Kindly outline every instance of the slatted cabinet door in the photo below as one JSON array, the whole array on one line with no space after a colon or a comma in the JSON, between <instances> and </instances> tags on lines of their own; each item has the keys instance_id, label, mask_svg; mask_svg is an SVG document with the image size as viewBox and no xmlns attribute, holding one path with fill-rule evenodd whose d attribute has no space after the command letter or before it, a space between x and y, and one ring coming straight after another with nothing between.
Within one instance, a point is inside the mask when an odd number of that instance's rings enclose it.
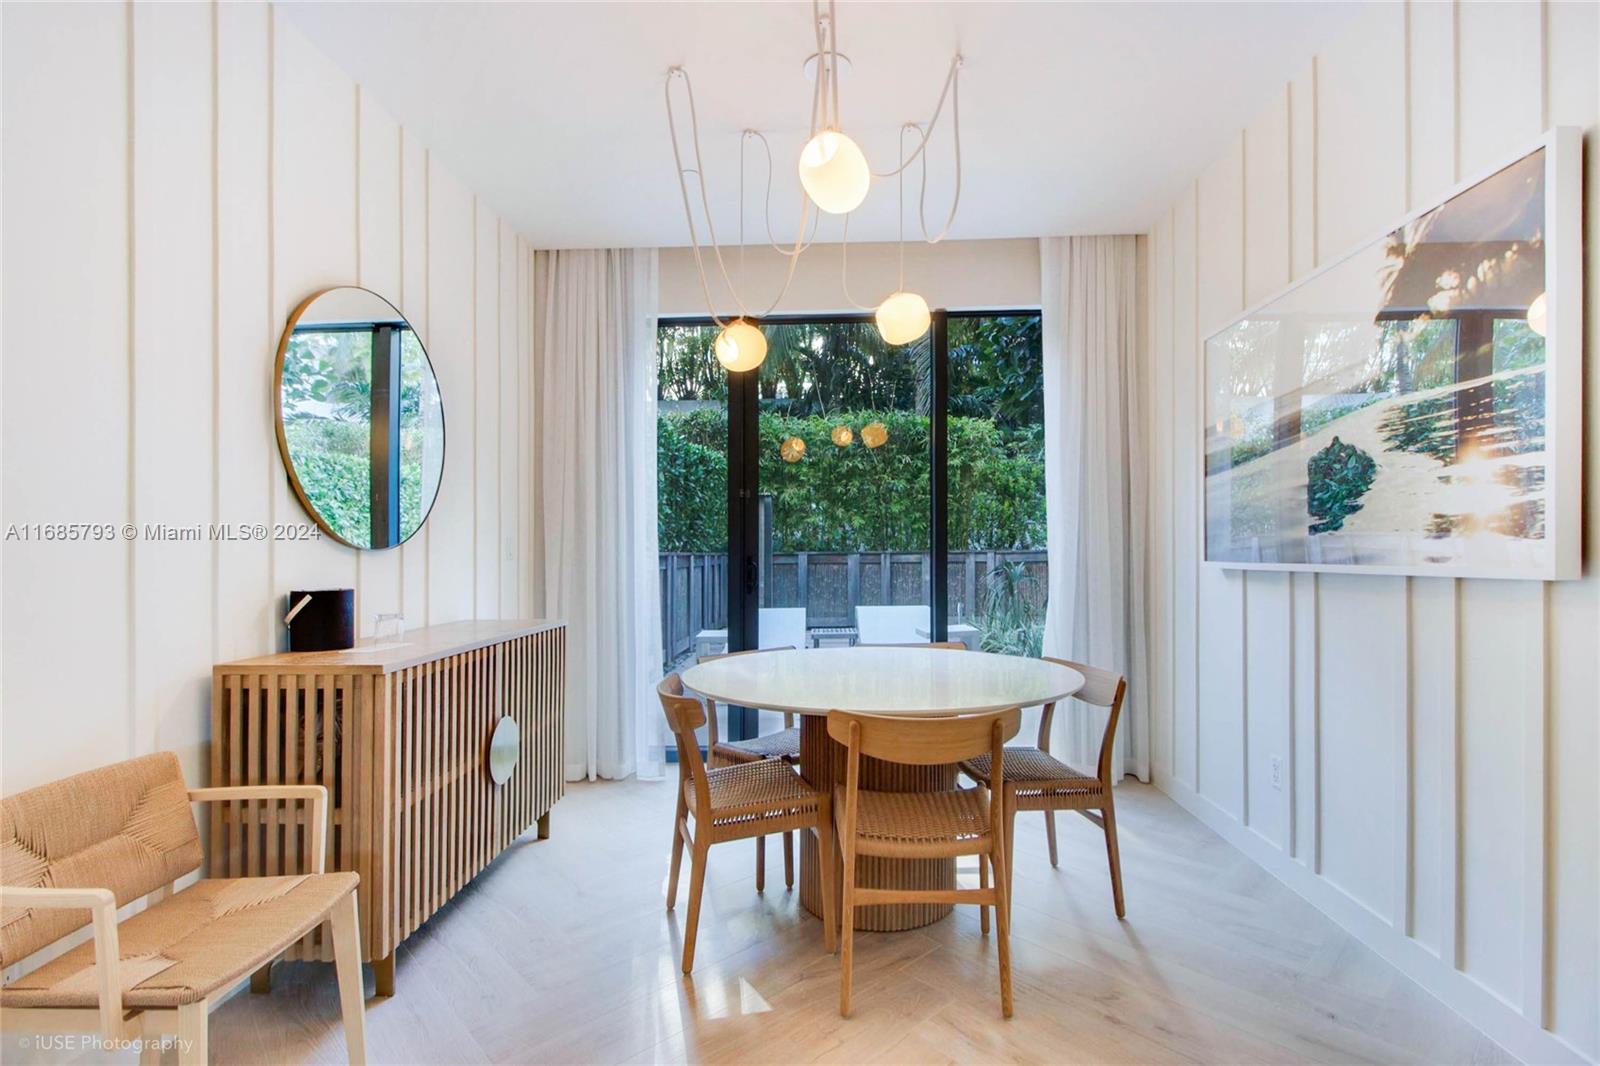
<instances>
[{"instance_id":1,"label":"slatted cabinet door","mask_svg":"<svg viewBox=\"0 0 1600 1066\"><path fill-rule=\"evenodd\" d=\"M419 630L401 644L337 652L288 653L215 666L213 673L211 784L316 783L329 790L331 826L327 838L327 868L360 873L358 897L363 958L378 964L380 991L392 990L394 949L513 841L537 823L546 836L548 813L561 796L566 632L559 622L467 622ZM212 876L295 874L309 868L309 832L298 809L271 802L218 803L210 815ZM504 715L517 721L520 757L510 779L497 787L488 773L490 737ZM319 928L290 951L288 958L331 961L332 953Z\"/></svg>"}]
</instances>

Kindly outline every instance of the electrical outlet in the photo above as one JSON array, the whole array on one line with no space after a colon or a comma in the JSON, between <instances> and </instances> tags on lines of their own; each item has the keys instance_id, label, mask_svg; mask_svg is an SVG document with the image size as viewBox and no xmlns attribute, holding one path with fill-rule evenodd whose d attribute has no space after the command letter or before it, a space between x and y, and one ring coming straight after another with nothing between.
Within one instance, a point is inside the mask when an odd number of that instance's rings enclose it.
<instances>
[{"instance_id":1,"label":"electrical outlet","mask_svg":"<svg viewBox=\"0 0 1600 1066\"><path fill-rule=\"evenodd\" d=\"M1281 760L1279 756L1275 755L1270 758L1270 766L1271 784L1274 789L1281 790L1282 786L1282 771Z\"/></svg>"}]
</instances>

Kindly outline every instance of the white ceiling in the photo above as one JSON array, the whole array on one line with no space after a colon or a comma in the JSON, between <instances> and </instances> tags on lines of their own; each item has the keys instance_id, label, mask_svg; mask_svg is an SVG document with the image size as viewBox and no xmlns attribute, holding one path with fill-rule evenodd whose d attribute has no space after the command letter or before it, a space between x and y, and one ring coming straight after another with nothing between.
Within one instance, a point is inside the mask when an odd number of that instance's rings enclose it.
<instances>
[{"instance_id":1,"label":"white ceiling","mask_svg":"<svg viewBox=\"0 0 1600 1066\"><path fill-rule=\"evenodd\" d=\"M773 226L781 243L792 239L799 187L792 170L808 124L811 90L802 62L813 49L810 2L767 3L321 3L279 8L518 230L540 247L684 245L688 240L666 126L663 86L668 66L681 62L694 78L713 211L724 242L737 230L739 131L767 131L774 148ZM839 4L839 48L853 63L841 80L842 125L862 144L875 170L892 166L900 121L927 119L954 51L966 56L961 82L964 180L954 239L1141 231L1328 39L1357 17L1357 5L1338 3L846 3ZM895 184L881 180L851 222L851 239L892 239L895 233ZM950 141L936 137L929 183L929 225L942 224L951 187ZM757 239L764 160L752 155L749 174L751 239ZM828 217L819 239L837 240L839 220ZM907 207L908 229L916 228L914 198Z\"/></svg>"}]
</instances>

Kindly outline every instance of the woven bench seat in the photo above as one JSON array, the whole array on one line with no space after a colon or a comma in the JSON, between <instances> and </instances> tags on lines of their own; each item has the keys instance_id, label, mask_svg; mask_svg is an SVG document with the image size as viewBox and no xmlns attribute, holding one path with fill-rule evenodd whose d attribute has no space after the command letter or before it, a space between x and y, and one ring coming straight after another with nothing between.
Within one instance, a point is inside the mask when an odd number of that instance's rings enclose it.
<instances>
[{"instance_id":1,"label":"woven bench seat","mask_svg":"<svg viewBox=\"0 0 1600 1066\"><path fill-rule=\"evenodd\" d=\"M357 885L358 875L349 871L319 875L203 880L118 924L123 1005L132 1008L169 1008L201 1001L209 995L232 986L283 952ZM7 1007L94 1008L97 1004L93 944L88 941L0 990L0 1003Z\"/></svg>"}]
</instances>

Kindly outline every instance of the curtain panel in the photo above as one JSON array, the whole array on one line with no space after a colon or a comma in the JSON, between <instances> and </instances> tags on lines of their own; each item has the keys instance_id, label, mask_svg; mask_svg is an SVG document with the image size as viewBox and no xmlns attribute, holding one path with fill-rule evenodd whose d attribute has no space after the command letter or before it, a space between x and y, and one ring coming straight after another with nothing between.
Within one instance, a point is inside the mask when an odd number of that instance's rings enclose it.
<instances>
[{"instance_id":1,"label":"curtain panel","mask_svg":"<svg viewBox=\"0 0 1600 1066\"><path fill-rule=\"evenodd\" d=\"M1041 246L1049 594L1044 642L1045 654L1118 670L1128 684L1112 766L1149 781L1150 723L1145 589L1147 488L1146 481L1146 427L1141 403L1145 392L1141 302L1141 250L1135 236L1043 238ZM1092 767L1104 726L1104 716L1073 701L1058 710L1051 744L1078 766Z\"/></svg>"},{"instance_id":2,"label":"curtain panel","mask_svg":"<svg viewBox=\"0 0 1600 1066\"><path fill-rule=\"evenodd\" d=\"M660 607L657 566L655 347L658 281L657 253L652 249L536 252L534 268L536 524L536 601L545 617L565 619L568 637L566 776L568 780L660 775L662 758L661 713L653 690L660 673Z\"/></svg>"}]
</instances>

